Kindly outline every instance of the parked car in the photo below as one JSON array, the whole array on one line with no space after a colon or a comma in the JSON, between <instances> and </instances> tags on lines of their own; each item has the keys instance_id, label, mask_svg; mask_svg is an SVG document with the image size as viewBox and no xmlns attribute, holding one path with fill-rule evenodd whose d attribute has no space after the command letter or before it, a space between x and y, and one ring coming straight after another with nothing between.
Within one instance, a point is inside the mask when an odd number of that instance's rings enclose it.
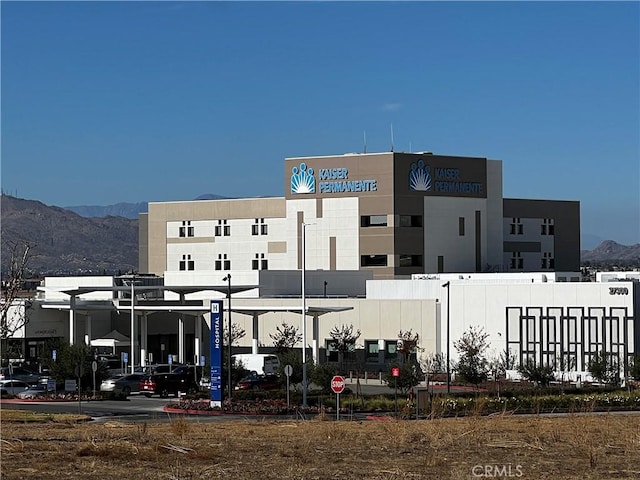
<instances>
[{"instance_id":1,"label":"parked car","mask_svg":"<svg viewBox=\"0 0 640 480\"><path fill-rule=\"evenodd\" d=\"M16 396L21 399L38 398L36 397L47 395L48 391L47 385L43 384L39 384L35 385L32 385L26 390L17 393Z\"/></svg>"},{"instance_id":2,"label":"parked car","mask_svg":"<svg viewBox=\"0 0 640 480\"><path fill-rule=\"evenodd\" d=\"M167 397L171 394L178 395L178 393L194 393L198 391L198 384L191 375L178 374L172 373L164 373L145 376L140 383L140 392L149 397L156 394L163 398Z\"/></svg>"},{"instance_id":3,"label":"parked car","mask_svg":"<svg viewBox=\"0 0 640 480\"><path fill-rule=\"evenodd\" d=\"M132 393L140 393L140 382L146 376L143 374L135 374L131 374L119 375L103 380L100 386L100 391L107 392L120 393L126 396L130 395Z\"/></svg>"},{"instance_id":4,"label":"parked car","mask_svg":"<svg viewBox=\"0 0 640 480\"><path fill-rule=\"evenodd\" d=\"M39 373L35 372L23 367L12 367L12 373L9 367L4 367L0 369L0 380L10 380L8 379L24 381L29 384L37 384L41 376Z\"/></svg>"},{"instance_id":5,"label":"parked car","mask_svg":"<svg viewBox=\"0 0 640 480\"><path fill-rule=\"evenodd\" d=\"M239 381L235 387L235 390L274 390L282 388L280 378L276 375L258 375L252 374Z\"/></svg>"},{"instance_id":6,"label":"parked car","mask_svg":"<svg viewBox=\"0 0 640 480\"><path fill-rule=\"evenodd\" d=\"M4 397L8 395L14 396L18 393L25 390L29 388L30 385L20 380L10 380L0 380L0 397Z\"/></svg>"}]
</instances>

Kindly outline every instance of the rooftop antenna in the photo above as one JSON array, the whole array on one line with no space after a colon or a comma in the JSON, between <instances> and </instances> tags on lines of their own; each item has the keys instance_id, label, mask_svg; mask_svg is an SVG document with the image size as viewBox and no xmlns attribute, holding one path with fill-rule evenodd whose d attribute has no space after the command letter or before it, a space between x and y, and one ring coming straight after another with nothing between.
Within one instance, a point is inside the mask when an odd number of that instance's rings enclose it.
<instances>
[{"instance_id":1,"label":"rooftop antenna","mask_svg":"<svg viewBox=\"0 0 640 480\"><path fill-rule=\"evenodd\" d=\"M393 125L391 122L391 152L395 151L394 150L394 146Z\"/></svg>"},{"instance_id":2,"label":"rooftop antenna","mask_svg":"<svg viewBox=\"0 0 640 480\"><path fill-rule=\"evenodd\" d=\"M367 153L366 140L366 130L363 132L364 136L364 153Z\"/></svg>"}]
</instances>

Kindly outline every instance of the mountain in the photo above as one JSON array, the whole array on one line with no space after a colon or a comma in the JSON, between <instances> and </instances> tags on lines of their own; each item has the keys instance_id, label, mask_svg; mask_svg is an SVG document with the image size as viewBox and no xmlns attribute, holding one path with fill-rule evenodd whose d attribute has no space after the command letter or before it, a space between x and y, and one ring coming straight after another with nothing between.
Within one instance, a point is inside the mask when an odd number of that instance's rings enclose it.
<instances>
[{"instance_id":1,"label":"mountain","mask_svg":"<svg viewBox=\"0 0 640 480\"><path fill-rule=\"evenodd\" d=\"M89 206L74 206L64 207L65 209L73 212L83 217L101 217L114 216L132 219L137 219L139 213L147 212L148 206L148 202L141 202L137 203L118 203L113 205L103 206L97 206L93 205Z\"/></svg>"},{"instance_id":2,"label":"mountain","mask_svg":"<svg viewBox=\"0 0 640 480\"><path fill-rule=\"evenodd\" d=\"M128 203L124 202L106 206L85 205L79 206L69 206L64 208L73 212L83 217L98 217L117 216L132 219L138 219L139 213L143 213L148 211L148 202ZM228 197L207 193L199 196L194 200L208 200L227 199Z\"/></svg>"},{"instance_id":3,"label":"mountain","mask_svg":"<svg viewBox=\"0 0 640 480\"><path fill-rule=\"evenodd\" d=\"M102 218L85 218L71 211L58 207L45 205L37 201L21 199L3 194L0 199L2 244L1 261L2 272L6 272L10 261L9 243L14 242L26 241L34 245L32 250L33 256L28 264L33 274L50 275L116 274L138 269L138 224L137 220L111 216Z\"/></svg>"},{"instance_id":4,"label":"mountain","mask_svg":"<svg viewBox=\"0 0 640 480\"><path fill-rule=\"evenodd\" d=\"M614 241L610 240L606 240L592 250L583 250L581 253L581 260L584 264L586 262L595 263L619 263L640 266L640 244L628 246L621 245Z\"/></svg>"}]
</instances>

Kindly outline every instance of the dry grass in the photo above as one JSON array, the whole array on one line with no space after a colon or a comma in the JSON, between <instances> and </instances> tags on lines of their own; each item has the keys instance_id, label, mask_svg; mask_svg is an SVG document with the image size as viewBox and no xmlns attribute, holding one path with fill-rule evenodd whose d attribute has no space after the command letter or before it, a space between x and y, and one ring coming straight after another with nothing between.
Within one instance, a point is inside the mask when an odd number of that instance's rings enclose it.
<instances>
[{"instance_id":1,"label":"dry grass","mask_svg":"<svg viewBox=\"0 0 640 480\"><path fill-rule=\"evenodd\" d=\"M122 424L52 423L46 424L8 423L4 414L0 444L1 476L4 480L45 478L96 479L113 478L185 480L222 478L227 479L467 479L501 475L529 479L640 479L640 415L577 415L557 418L498 416L420 421L350 422L306 421L201 422L196 418L175 417L170 423Z\"/></svg>"}]
</instances>

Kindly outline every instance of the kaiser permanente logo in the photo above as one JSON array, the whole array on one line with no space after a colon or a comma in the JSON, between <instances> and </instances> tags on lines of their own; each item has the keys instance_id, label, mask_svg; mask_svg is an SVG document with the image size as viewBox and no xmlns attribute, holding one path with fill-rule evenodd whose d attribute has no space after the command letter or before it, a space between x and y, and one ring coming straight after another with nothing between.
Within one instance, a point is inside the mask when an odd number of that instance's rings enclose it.
<instances>
[{"instance_id":1,"label":"kaiser permanente logo","mask_svg":"<svg viewBox=\"0 0 640 480\"><path fill-rule=\"evenodd\" d=\"M295 167L292 168L291 183L291 194L300 194L315 193L315 180L313 168L307 168L306 163L301 163L299 168Z\"/></svg>"},{"instance_id":2,"label":"kaiser permanente logo","mask_svg":"<svg viewBox=\"0 0 640 480\"><path fill-rule=\"evenodd\" d=\"M431 190L432 182L429 168L421 159L416 163L412 163L410 172L409 173L409 184L410 190L419 191L427 191Z\"/></svg>"},{"instance_id":3,"label":"kaiser permanente logo","mask_svg":"<svg viewBox=\"0 0 640 480\"><path fill-rule=\"evenodd\" d=\"M469 182L461 181L460 169L456 168L434 168L434 173L435 181L432 182L431 169L421 160L411 164L411 168L409 172L409 189L415 191L432 191L446 193L463 193L481 195L483 194L483 185L479 182Z\"/></svg>"}]
</instances>

